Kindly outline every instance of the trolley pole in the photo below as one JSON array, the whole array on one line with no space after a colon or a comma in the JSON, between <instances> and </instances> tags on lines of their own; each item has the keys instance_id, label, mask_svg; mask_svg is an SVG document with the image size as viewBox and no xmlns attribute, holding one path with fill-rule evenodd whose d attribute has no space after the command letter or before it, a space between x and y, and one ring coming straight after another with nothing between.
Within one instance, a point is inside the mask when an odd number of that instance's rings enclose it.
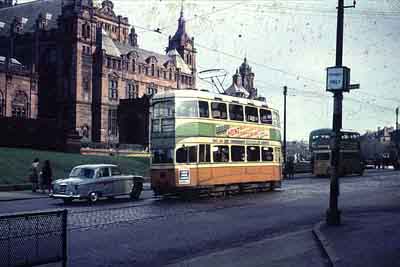
<instances>
[{"instance_id":1,"label":"trolley pole","mask_svg":"<svg viewBox=\"0 0 400 267\"><path fill-rule=\"evenodd\" d=\"M284 103L284 129L283 146L283 167L284 165L283 172L283 178L286 179L287 177L287 159L286 155L287 149L286 136L286 102L287 90L287 86L285 86L283 87Z\"/></svg>"}]
</instances>

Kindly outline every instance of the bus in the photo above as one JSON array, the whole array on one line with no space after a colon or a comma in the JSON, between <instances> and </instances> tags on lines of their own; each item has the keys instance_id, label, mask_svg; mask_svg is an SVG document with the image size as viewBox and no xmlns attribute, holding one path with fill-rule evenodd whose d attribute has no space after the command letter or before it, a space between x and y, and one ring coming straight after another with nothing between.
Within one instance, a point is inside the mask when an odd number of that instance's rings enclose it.
<instances>
[{"instance_id":1,"label":"bus","mask_svg":"<svg viewBox=\"0 0 400 267\"><path fill-rule=\"evenodd\" d=\"M309 142L310 150L312 157L311 163L313 175L318 176L330 176L332 167L331 164L332 155L331 146L331 137L334 132L330 129L325 128L315 130L310 133ZM365 168L360 149L360 134L353 131L341 131L339 167L339 176L342 176L352 174L356 174L363 175L364 169Z\"/></svg>"},{"instance_id":2,"label":"bus","mask_svg":"<svg viewBox=\"0 0 400 267\"><path fill-rule=\"evenodd\" d=\"M278 111L269 107L265 102L220 94L212 93L207 91L184 89L186 90L173 90L162 92L153 96L151 100L150 136L151 166L150 170L151 182L151 187L156 195L178 194L183 192L242 191L249 188L267 189L279 186L282 178L282 166L280 125Z\"/></svg>"}]
</instances>

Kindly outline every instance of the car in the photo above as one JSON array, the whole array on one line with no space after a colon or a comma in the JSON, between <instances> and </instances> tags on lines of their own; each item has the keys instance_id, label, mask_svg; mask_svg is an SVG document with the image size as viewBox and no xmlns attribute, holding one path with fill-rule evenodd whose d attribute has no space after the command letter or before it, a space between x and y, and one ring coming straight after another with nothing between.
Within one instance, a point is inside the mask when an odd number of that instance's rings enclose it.
<instances>
[{"instance_id":1,"label":"car","mask_svg":"<svg viewBox=\"0 0 400 267\"><path fill-rule=\"evenodd\" d=\"M52 184L52 187L49 196L55 199L62 199L65 203L69 203L76 199L85 199L92 203L96 202L102 197L114 198L115 196L128 195L133 199L139 199L141 193L143 188L143 184L144 180L142 176L130 175L123 175L117 165L109 164L89 164L87 165L80 165L73 168L67 178L55 180Z\"/></svg>"}]
</instances>

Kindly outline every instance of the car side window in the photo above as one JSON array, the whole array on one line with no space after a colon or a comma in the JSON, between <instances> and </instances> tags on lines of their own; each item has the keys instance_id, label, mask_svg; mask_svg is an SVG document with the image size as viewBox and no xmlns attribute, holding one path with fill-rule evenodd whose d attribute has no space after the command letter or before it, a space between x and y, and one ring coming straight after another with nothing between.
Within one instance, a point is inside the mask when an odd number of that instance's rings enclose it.
<instances>
[{"instance_id":1,"label":"car side window","mask_svg":"<svg viewBox=\"0 0 400 267\"><path fill-rule=\"evenodd\" d=\"M121 172L119 168L115 167L111 167L111 174L112 176L116 176L121 175Z\"/></svg>"},{"instance_id":2,"label":"car side window","mask_svg":"<svg viewBox=\"0 0 400 267\"><path fill-rule=\"evenodd\" d=\"M101 168L99 171L98 177L106 177L110 176L109 168Z\"/></svg>"}]
</instances>

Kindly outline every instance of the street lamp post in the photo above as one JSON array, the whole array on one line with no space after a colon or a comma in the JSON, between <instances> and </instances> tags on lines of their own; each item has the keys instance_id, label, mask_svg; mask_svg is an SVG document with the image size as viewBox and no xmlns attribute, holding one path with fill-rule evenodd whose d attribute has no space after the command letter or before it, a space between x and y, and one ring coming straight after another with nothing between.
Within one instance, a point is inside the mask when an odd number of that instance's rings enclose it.
<instances>
[{"instance_id":1,"label":"street lamp post","mask_svg":"<svg viewBox=\"0 0 400 267\"><path fill-rule=\"evenodd\" d=\"M285 86L283 87L284 103L284 124L283 149L283 167L284 165L283 172L283 178L286 179L287 177L287 154L286 156L287 151L286 132L286 102L287 90L287 86Z\"/></svg>"},{"instance_id":2,"label":"street lamp post","mask_svg":"<svg viewBox=\"0 0 400 267\"><path fill-rule=\"evenodd\" d=\"M397 132L398 129L398 119L399 111L399 107L396 107L396 111L395 109L396 113L396 125L395 128Z\"/></svg>"}]
</instances>

